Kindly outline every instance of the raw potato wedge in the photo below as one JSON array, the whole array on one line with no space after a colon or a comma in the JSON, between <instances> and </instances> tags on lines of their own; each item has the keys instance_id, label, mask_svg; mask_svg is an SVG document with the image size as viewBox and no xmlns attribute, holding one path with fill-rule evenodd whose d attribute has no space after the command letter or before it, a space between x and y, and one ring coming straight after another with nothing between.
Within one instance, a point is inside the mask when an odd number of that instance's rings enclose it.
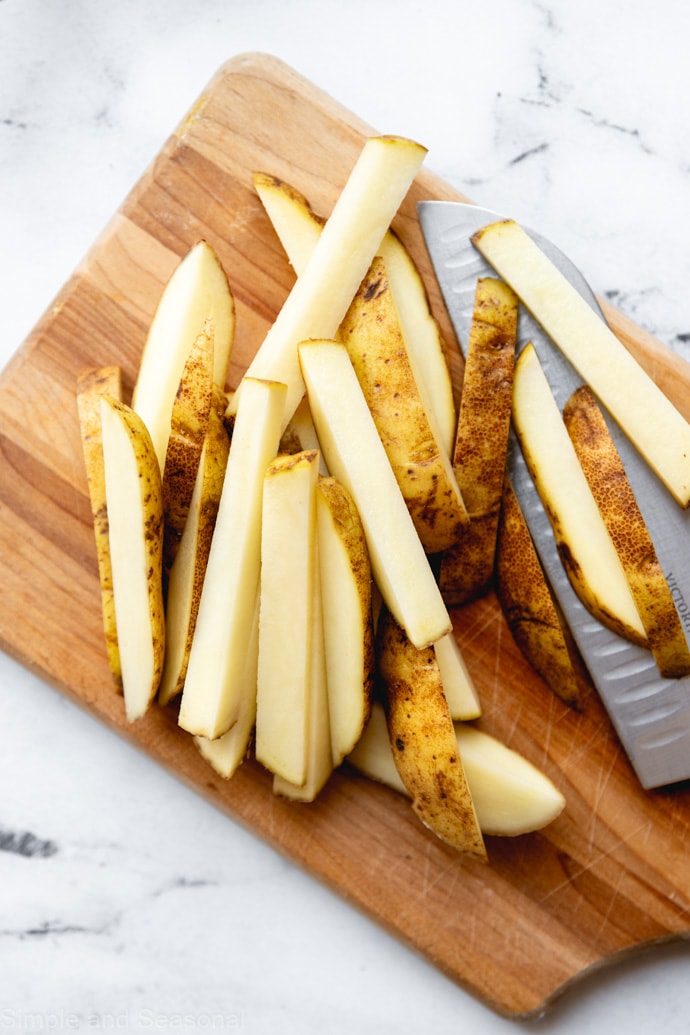
<instances>
[{"instance_id":1,"label":"raw potato wedge","mask_svg":"<svg viewBox=\"0 0 690 1035\"><path fill-rule=\"evenodd\" d=\"M273 793L296 801L309 803L314 801L327 782L334 768L333 753L331 742L331 725L323 616L321 604L321 586L320 573L317 566L314 579L314 588L311 673L309 692L308 711L306 776L302 784L296 786L277 774L273 777Z\"/></svg>"},{"instance_id":2,"label":"raw potato wedge","mask_svg":"<svg viewBox=\"0 0 690 1035\"><path fill-rule=\"evenodd\" d=\"M682 416L609 328L520 226L511 219L486 226L473 235L472 241L484 257L511 286L531 313L570 361L682 507L690 506L690 425Z\"/></svg>"},{"instance_id":3,"label":"raw potato wedge","mask_svg":"<svg viewBox=\"0 0 690 1035\"><path fill-rule=\"evenodd\" d=\"M166 604L166 646L165 663L158 698L160 704L164 706L182 692L196 623L200 599L220 500L230 444L228 436L221 419L215 410L209 412L209 425L200 460L187 519L168 581Z\"/></svg>"},{"instance_id":4,"label":"raw potato wedge","mask_svg":"<svg viewBox=\"0 0 690 1035\"><path fill-rule=\"evenodd\" d=\"M369 556L361 520L350 494L334 477L320 478L317 488L318 547L320 574L333 763L337 766L351 750L361 735L370 712L375 665L372 605L372 578Z\"/></svg>"},{"instance_id":5,"label":"raw potato wedge","mask_svg":"<svg viewBox=\"0 0 690 1035\"><path fill-rule=\"evenodd\" d=\"M210 244L201 240L187 253L174 271L163 291L148 332L132 397L132 408L141 415L151 435L162 472L164 467L174 399L190 349L208 320L212 321L214 338L214 382L221 391L225 385L235 326L235 306L226 275L216 254Z\"/></svg>"},{"instance_id":6,"label":"raw potato wedge","mask_svg":"<svg viewBox=\"0 0 690 1035\"><path fill-rule=\"evenodd\" d=\"M488 592L493 580L496 540L509 438L518 311L518 300L511 288L498 279L486 277L478 280L475 294L473 315L468 338L453 462L453 468L470 520L459 530L456 542L445 551L440 563L439 582L444 599L449 606L458 606Z\"/></svg>"},{"instance_id":7,"label":"raw potato wedge","mask_svg":"<svg viewBox=\"0 0 690 1035\"><path fill-rule=\"evenodd\" d=\"M126 717L132 723L144 715L157 692L163 667L165 644L165 623L162 580L163 510L160 469L149 433L141 418L127 405L105 394L101 399L102 437L113 588Z\"/></svg>"},{"instance_id":8,"label":"raw potato wedge","mask_svg":"<svg viewBox=\"0 0 690 1035\"><path fill-rule=\"evenodd\" d=\"M305 395L298 406L285 431L281 441L281 451L294 452L311 449L319 451L319 473L324 477L328 477L329 473L325 463L309 408L308 399Z\"/></svg>"},{"instance_id":9,"label":"raw potato wedge","mask_svg":"<svg viewBox=\"0 0 690 1035\"><path fill-rule=\"evenodd\" d=\"M507 624L518 647L536 672L565 704L578 709L582 707L588 688L588 677L565 620L553 596L516 496L507 478L504 487L496 550L496 594Z\"/></svg>"},{"instance_id":10,"label":"raw potato wedge","mask_svg":"<svg viewBox=\"0 0 690 1035\"><path fill-rule=\"evenodd\" d=\"M193 734L211 739L218 738L234 725L243 707L246 655L258 593L261 558L261 520L264 474L277 452L286 397L286 386L251 378L244 381L242 405L237 409L221 498L208 560L178 719L180 726Z\"/></svg>"},{"instance_id":11,"label":"raw potato wedge","mask_svg":"<svg viewBox=\"0 0 690 1035\"><path fill-rule=\"evenodd\" d=\"M297 280L247 370L247 375L286 383L288 391L283 427L287 425L304 394L304 383L297 353L297 343L312 338L333 338L376 252L382 238L405 196L426 155L426 149L414 142L400 137L384 136L367 139L313 251L309 261ZM234 412L243 390L242 383L229 404Z\"/></svg>"},{"instance_id":12,"label":"raw potato wedge","mask_svg":"<svg viewBox=\"0 0 690 1035\"><path fill-rule=\"evenodd\" d=\"M474 805L458 750L454 727L435 661L433 648L419 650L412 645L406 634L388 611L384 610L379 617L377 632L377 653L389 739L396 767L412 801L412 807L419 819L442 840L464 853L485 861L486 852Z\"/></svg>"},{"instance_id":13,"label":"raw potato wedge","mask_svg":"<svg viewBox=\"0 0 690 1035\"><path fill-rule=\"evenodd\" d=\"M452 719L467 721L480 717L482 711L479 698L459 645L453 633L448 633L433 645L441 681Z\"/></svg>"},{"instance_id":14,"label":"raw potato wedge","mask_svg":"<svg viewBox=\"0 0 690 1035\"><path fill-rule=\"evenodd\" d=\"M328 469L350 493L362 521L374 577L381 595L414 644L419 647L427 646L452 629L451 622L431 568L401 493L344 345L331 341L310 341L299 344L299 353L311 411Z\"/></svg>"},{"instance_id":15,"label":"raw potato wedge","mask_svg":"<svg viewBox=\"0 0 690 1035\"><path fill-rule=\"evenodd\" d=\"M435 424L435 433L447 456L452 454L457 419L450 371L441 330L430 309L425 286L411 255L392 228L383 237L378 252L384 262L401 329L427 413L432 417ZM307 264L326 220L315 213L307 199L292 186L277 178L263 173L256 173L253 184L294 269L298 275Z\"/></svg>"},{"instance_id":16,"label":"raw potato wedge","mask_svg":"<svg viewBox=\"0 0 690 1035\"><path fill-rule=\"evenodd\" d=\"M494 737L476 728L455 723L455 735L482 834L489 836L519 836L542 829L555 820L565 808L565 798L550 779L529 761ZM362 774L409 797L408 792L397 770L391 748L383 707L378 702L373 705L371 717L363 736L347 760Z\"/></svg>"},{"instance_id":17,"label":"raw potato wedge","mask_svg":"<svg viewBox=\"0 0 690 1035\"><path fill-rule=\"evenodd\" d=\"M526 463L552 526L562 563L573 587L583 604L599 621L620 635L641 646L647 646L647 638L621 562L593 496L534 348L529 343L521 352L515 365L513 404L513 423Z\"/></svg>"},{"instance_id":18,"label":"raw potato wedge","mask_svg":"<svg viewBox=\"0 0 690 1035\"><path fill-rule=\"evenodd\" d=\"M213 367L214 341L211 321L207 321L203 331L196 337L186 361L173 404L170 429L162 478L164 510L164 573L169 573L177 552L188 515L213 403Z\"/></svg>"},{"instance_id":19,"label":"raw potato wedge","mask_svg":"<svg viewBox=\"0 0 690 1035\"><path fill-rule=\"evenodd\" d=\"M564 407L564 421L592 492L619 555L648 638L648 644L663 678L677 678L690 674L690 655L681 621L646 525L603 414L591 389L583 385L574 392Z\"/></svg>"},{"instance_id":20,"label":"raw potato wedge","mask_svg":"<svg viewBox=\"0 0 690 1035\"><path fill-rule=\"evenodd\" d=\"M119 366L114 365L84 372L78 379L77 390L77 405L97 555L103 625L108 661L116 690L122 692L122 674L117 635L117 627L113 593L101 428L100 398L104 394L122 401L121 372Z\"/></svg>"},{"instance_id":21,"label":"raw potato wedge","mask_svg":"<svg viewBox=\"0 0 690 1035\"><path fill-rule=\"evenodd\" d=\"M281 454L268 466L264 481L262 517L259 646L255 751L257 760L272 773L297 786L303 785L307 778L314 629L317 623L314 614L316 600L317 542L316 489L318 475L318 452L307 451L296 454Z\"/></svg>"},{"instance_id":22,"label":"raw potato wedge","mask_svg":"<svg viewBox=\"0 0 690 1035\"><path fill-rule=\"evenodd\" d=\"M231 779L249 753L256 714L256 696L258 661L259 600L257 596L250 637L247 644L243 677L243 690L236 722L225 734L214 740L196 736L194 741L202 756L217 773L225 779Z\"/></svg>"},{"instance_id":23,"label":"raw potato wedge","mask_svg":"<svg viewBox=\"0 0 690 1035\"><path fill-rule=\"evenodd\" d=\"M425 551L430 554L442 552L457 541L469 519L449 456L434 434L432 421L424 405L400 325L383 261L377 257L373 261L340 327L340 338L346 348L395 476Z\"/></svg>"}]
</instances>

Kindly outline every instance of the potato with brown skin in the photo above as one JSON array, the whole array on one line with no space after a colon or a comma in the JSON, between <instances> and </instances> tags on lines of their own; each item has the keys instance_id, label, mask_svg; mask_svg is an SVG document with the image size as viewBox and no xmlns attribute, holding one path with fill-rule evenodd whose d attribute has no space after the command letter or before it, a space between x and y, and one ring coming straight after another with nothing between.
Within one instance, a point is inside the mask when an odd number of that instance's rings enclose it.
<instances>
[{"instance_id":1,"label":"potato with brown skin","mask_svg":"<svg viewBox=\"0 0 690 1035\"><path fill-rule=\"evenodd\" d=\"M197 619L177 723L192 734L210 739L221 737L237 722L244 709L246 694L247 652L252 633L261 562L261 515L264 475L277 451L285 405L286 386L245 377L242 403L237 410L220 501L199 604Z\"/></svg>"},{"instance_id":2,"label":"potato with brown skin","mask_svg":"<svg viewBox=\"0 0 690 1035\"><path fill-rule=\"evenodd\" d=\"M342 484L332 477L320 477L317 487L317 512L322 610L323 614L333 764L338 765L354 746L362 732L370 714L375 665L372 605L372 579L370 559L360 516L350 495Z\"/></svg>"},{"instance_id":3,"label":"potato with brown skin","mask_svg":"<svg viewBox=\"0 0 690 1035\"><path fill-rule=\"evenodd\" d=\"M423 401L401 330L384 263L378 256L373 262L340 327L340 337L347 350L397 481L425 551L430 554L444 550L457 540L461 530L468 522L467 512L448 456L437 438Z\"/></svg>"},{"instance_id":4,"label":"potato with brown skin","mask_svg":"<svg viewBox=\"0 0 690 1035\"><path fill-rule=\"evenodd\" d=\"M235 305L226 274L212 245L201 239L184 256L165 285L149 328L132 395L132 408L142 416L152 438L162 472L164 468L173 404L192 343L203 330L207 320L212 320L214 337L214 366L213 379L219 390L224 390L235 331Z\"/></svg>"},{"instance_id":5,"label":"potato with brown skin","mask_svg":"<svg viewBox=\"0 0 690 1035\"><path fill-rule=\"evenodd\" d=\"M553 822L563 810L565 803L563 795L547 776L524 757L494 737L467 723L459 722L454 724L456 739L475 806L480 827L484 835L511 837L531 833ZM366 776L402 794L409 794L395 766L382 705L376 702L364 733L347 761Z\"/></svg>"},{"instance_id":6,"label":"potato with brown skin","mask_svg":"<svg viewBox=\"0 0 690 1035\"><path fill-rule=\"evenodd\" d=\"M416 646L423 647L433 643L452 629L452 622L442 598L429 559L421 544L345 346L332 340L311 340L300 343L298 348L311 413L328 469L345 487L351 495L359 512L366 538L374 579L381 596Z\"/></svg>"},{"instance_id":7,"label":"potato with brown skin","mask_svg":"<svg viewBox=\"0 0 690 1035\"><path fill-rule=\"evenodd\" d=\"M561 561L572 587L585 607L596 619L619 635L640 646L647 646L647 637L621 562L578 459L537 353L529 342L521 351L515 365L512 418L514 428L528 469L550 522Z\"/></svg>"},{"instance_id":8,"label":"potato with brown skin","mask_svg":"<svg viewBox=\"0 0 690 1035\"><path fill-rule=\"evenodd\" d=\"M504 488L497 540L495 575L496 593L505 619L516 643L533 668L559 698L570 707L581 708L587 693L588 680L584 667L565 620L553 597L515 493L506 478Z\"/></svg>"},{"instance_id":9,"label":"potato with brown skin","mask_svg":"<svg viewBox=\"0 0 690 1035\"><path fill-rule=\"evenodd\" d=\"M338 197L308 262L299 275L245 372L245 376L275 381L286 385L288 393L282 431L292 417L304 394L305 388L295 344L306 340L333 338L380 244L382 238L406 195L426 155L426 149L409 139L387 135L368 137ZM243 391L244 378L230 401L230 410L235 413Z\"/></svg>"},{"instance_id":10,"label":"potato with brown skin","mask_svg":"<svg viewBox=\"0 0 690 1035\"><path fill-rule=\"evenodd\" d=\"M165 645L165 622L162 579L163 511L160 469L151 437L141 417L130 406L104 394L100 399L102 427L103 451L113 588L126 718L130 723L143 717L156 694L162 673Z\"/></svg>"},{"instance_id":11,"label":"potato with brown skin","mask_svg":"<svg viewBox=\"0 0 690 1035\"><path fill-rule=\"evenodd\" d=\"M663 678L678 678L690 674L690 654L681 622L652 541L602 412L590 387L583 385L573 393L564 408L564 421L591 489L622 562L648 637L648 644Z\"/></svg>"},{"instance_id":12,"label":"potato with brown skin","mask_svg":"<svg viewBox=\"0 0 690 1035\"><path fill-rule=\"evenodd\" d=\"M683 509L690 507L690 424L603 319L547 256L525 230L513 220L505 219L487 225L471 236L472 243L503 279L510 284L525 306L578 372L583 382L588 384Z\"/></svg>"},{"instance_id":13,"label":"potato with brown skin","mask_svg":"<svg viewBox=\"0 0 690 1035\"><path fill-rule=\"evenodd\" d=\"M81 437L97 553L103 624L108 660L115 688L122 693L122 676L113 593L108 521L102 441L100 401L102 394L122 400L121 369L114 365L83 372L78 379L77 390L77 403Z\"/></svg>"},{"instance_id":14,"label":"potato with brown skin","mask_svg":"<svg viewBox=\"0 0 690 1035\"><path fill-rule=\"evenodd\" d=\"M444 552L440 562L439 583L448 606L459 606L487 592L492 583L497 532L510 426L514 361L518 314L518 300L513 291L499 279L485 277L478 280L475 295L473 315L468 338L453 462L456 477L469 517L469 523L459 530L457 541Z\"/></svg>"},{"instance_id":15,"label":"potato with brown skin","mask_svg":"<svg viewBox=\"0 0 690 1035\"><path fill-rule=\"evenodd\" d=\"M393 229L389 228L383 237L378 250L385 265L403 336L427 410L434 418L439 441L448 456L452 452L457 417L446 345L439 325L431 311L424 282L408 250ZM254 185L295 272L299 274L306 264L327 221L315 212L308 200L295 188L276 177L263 173L255 173Z\"/></svg>"},{"instance_id":16,"label":"potato with brown skin","mask_svg":"<svg viewBox=\"0 0 690 1035\"><path fill-rule=\"evenodd\" d=\"M486 861L486 850L460 756L454 726L444 693L433 648L419 650L412 645L405 633L385 608L379 617L377 628L377 654L390 742L397 770L412 800L412 807L419 819L443 841L474 858Z\"/></svg>"},{"instance_id":17,"label":"potato with brown skin","mask_svg":"<svg viewBox=\"0 0 690 1035\"><path fill-rule=\"evenodd\" d=\"M197 336L188 355L173 405L165 461L162 478L165 524L163 570L168 575L174 561L187 518L196 480L201 455L209 424L209 416L214 401L213 376L214 349L213 326L211 321L207 321L202 333Z\"/></svg>"},{"instance_id":18,"label":"potato with brown skin","mask_svg":"<svg viewBox=\"0 0 690 1035\"><path fill-rule=\"evenodd\" d=\"M210 411L208 429L202 452L187 519L169 575L166 605L166 649L165 664L158 697L159 703L165 705L182 691L194 632L203 582L220 500L230 445L230 441L221 419L215 410Z\"/></svg>"}]
</instances>

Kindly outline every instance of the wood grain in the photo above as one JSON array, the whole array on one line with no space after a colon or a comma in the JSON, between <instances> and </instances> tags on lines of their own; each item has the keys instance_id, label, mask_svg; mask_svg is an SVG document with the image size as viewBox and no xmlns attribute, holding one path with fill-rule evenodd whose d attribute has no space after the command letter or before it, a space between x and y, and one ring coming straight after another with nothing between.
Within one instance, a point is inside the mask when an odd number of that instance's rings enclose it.
<instances>
[{"instance_id":1,"label":"wood grain","mask_svg":"<svg viewBox=\"0 0 690 1035\"><path fill-rule=\"evenodd\" d=\"M0 379L0 538L1 550L0 641L4 649L131 741L233 818L299 864L498 1012L517 1017L540 1011L576 979L603 962L663 940L690 936L690 786L643 793L594 694L580 715L570 711L549 694L516 649L492 595L453 613L455 628L485 708L481 723L544 769L567 796L567 808L543 833L512 839L488 838L489 865L465 860L424 831L403 799L343 768L312 807L274 799L267 774L248 761L230 783L217 778L176 723L173 710L155 709L134 727L125 723L122 700L112 690L102 636L95 550L79 439L75 397L76 377L86 367L117 362L123 367L125 393L130 391L147 327L164 284L181 257L201 236L210 240L225 266L237 304L238 334L229 378L236 383L290 288L292 273L251 185L252 172L262 170L283 177L302 190L322 213L328 214L370 128L273 57L240 55L219 70L18 352ZM451 345L451 365L458 386L462 363L436 289L415 218L415 201L427 197L457 199L461 196L428 171L420 173L394 224L423 269L434 308ZM689 369L608 306L614 329L687 414Z\"/></svg>"}]
</instances>

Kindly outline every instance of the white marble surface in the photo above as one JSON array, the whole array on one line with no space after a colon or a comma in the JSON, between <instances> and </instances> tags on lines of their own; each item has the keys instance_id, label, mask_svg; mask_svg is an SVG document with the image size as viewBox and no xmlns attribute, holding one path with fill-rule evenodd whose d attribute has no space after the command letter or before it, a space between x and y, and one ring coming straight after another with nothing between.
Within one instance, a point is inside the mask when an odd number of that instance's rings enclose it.
<instances>
[{"instance_id":1,"label":"white marble surface","mask_svg":"<svg viewBox=\"0 0 690 1035\"><path fill-rule=\"evenodd\" d=\"M279 56L379 129L413 136L429 147L428 165L481 204L513 215L554 239L580 263L595 288L667 344L690 353L690 233L690 125L686 110L690 10L684 0L560 0L497 0L483 4L453 0L350 0L346 5L319 0L117 0L0 0L0 363L9 358L218 65L241 51L265 51ZM448 1032L501 1033L520 1029L552 1035L645 1031L688 1032L690 945L663 948L590 977L540 1021L515 1023L498 1017L5 656L0 654L0 1030L238 1030L250 1033Z\"/></svg>"}]
</instances>

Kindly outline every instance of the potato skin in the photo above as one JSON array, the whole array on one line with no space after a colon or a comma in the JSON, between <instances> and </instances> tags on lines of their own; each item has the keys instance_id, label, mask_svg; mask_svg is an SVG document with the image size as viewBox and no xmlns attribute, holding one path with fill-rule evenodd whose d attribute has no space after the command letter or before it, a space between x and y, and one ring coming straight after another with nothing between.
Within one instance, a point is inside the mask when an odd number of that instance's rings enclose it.
<instances>
[{"instance_id":1,"label":"potato skin","mask_svg":"<svg viewBox=\"0 0 690 1035\"><path fill-rule=\"evenodd\" d=\"M103 624L108 660L115 688L121 694L123 689L112 581L112 574L101 428L100 399L102 395L108 395L118 400L122 400L122 380L120 366L113 365L82 372L78 380L77 389L77 405L97 555Z\"/></svg>"},{"instance_id":2,"label":"potato skin","mask_svg":"<svg viewBox=\"0 0 690 1035\"><path fill-rule=\"evenodd\" d=\"M648 644L663 678L680 678L690 673L690 656L681 622L653 544L614 442L611 437L602 412L590 387L583 385L575 391L565 405L563 413L564 421L593 494L620 557L648 638Z\"/></svg>"},{"instance_id":3,"label":"potato skin","mask_svg":"<svg viewBox=\"0 0 690 1035\"><path fill-rule=\"evenodd\" d=\"M518 311L518 299L510 287L494 277L479 278L476 288L473 315L468 342L453 460L453 467L470 520L459 532L457 541L441 557L439 583L444 599L449 606L459 606L487 592L492 582L498 523L509 436Z\"/></svg>"},{"instance_id":4,"label":"potato skin","mask_svg":"<svg viewBox=\"0 0 690 1035\"><path fill-rule=\"evenodd\" d=\"M581 659L563 617L554 600L512 486L505 480L497 541L495 582L497 595L503 614L518 647L534 669L556 695L570 707L580 709L586 697L589 681Z\"/></svg>"},{"instance_id":5,"label":"potato skin","mask_svg":"<svg viewBox=\"0 0 690 1035\"><path fill-rule=\"evenodd\" d=\"M337 535L347 556L354 586L359 600L361 616L361 679L336 701L331 699L331 730L334 762L337 766L354 747L370 717L375 669L375 655L372 604L373 587L370 560L364 532L359 514L349 493L333 476L320 476L317 487L317 512L320 530L327 519ZM333 623L325 627L325 639L328 657L329 633L338 626ZM327 592L324 588L329 575L322 570L321 577L323 599ZM348 653L354 657L354 645L348 646Z\"/></svg>"},{"instance_id":6,"label":"potato skin","mask_svg":"<svg viewBox=\"0 0 690 1035\"><path fill-rule=\"evenodd\" d=\"M197 521L190 520L181 540L182 549L177 552L176 559L184 565L181 571L174 563L171 569L166 602L166 656L158 700L161 705L166 705L183 690L206 568L221 495L230 442L221 417L213 408L209 415L209 424L197 478L201 479L199 487L198 514L193 514ZM193 532L195 539L193 546L193 561L191 572L187 567L187 537ZM196 510L196 495L192 495L192 507Z\"/></svg>"},{"instance_id":7,"label":"potato skin","mask_svg":"<svg viewBox=\"0 0 690 1035\"><path fill-rule=\"evenodd\" d=\"M445 697L433 648L416 649L390 613L384 609L379 617L377 629L377 656L390 742L397 770L412 800L412 806L419 819L443 841L474 858L486 860L487 854L459 753L454 727Z\"/></svg>"},{"instance_id":8,"label":"potato skin","mask_svg":"<svg viewBox=\"0 0 690 1035\"><path fill-rule=\"evenodd\" d=\"M457 538L461 529L468 521L467 512L448 457L444 456L422 401L412 364L404 342L383 261L376 257L341 325L340 332L413 522L426 552L436 553L449 547Z\"/></svg>"},{"instance_id":9,"label":"potato skin","mask_svg":"<svg viewBox=\"0 0 690 1035\"><path fill-rule=\"evenodd\" d=\"M209 414L218 396L214 394L213 377L214 349L213 325L208 320L204 331L196 337L184 367L172 410L170 431L162 477L164 512L165 518L163 560L164 571L168 574L175 558L189 510L204 442L208 428Z\"/></svg>"}]
</instances>

